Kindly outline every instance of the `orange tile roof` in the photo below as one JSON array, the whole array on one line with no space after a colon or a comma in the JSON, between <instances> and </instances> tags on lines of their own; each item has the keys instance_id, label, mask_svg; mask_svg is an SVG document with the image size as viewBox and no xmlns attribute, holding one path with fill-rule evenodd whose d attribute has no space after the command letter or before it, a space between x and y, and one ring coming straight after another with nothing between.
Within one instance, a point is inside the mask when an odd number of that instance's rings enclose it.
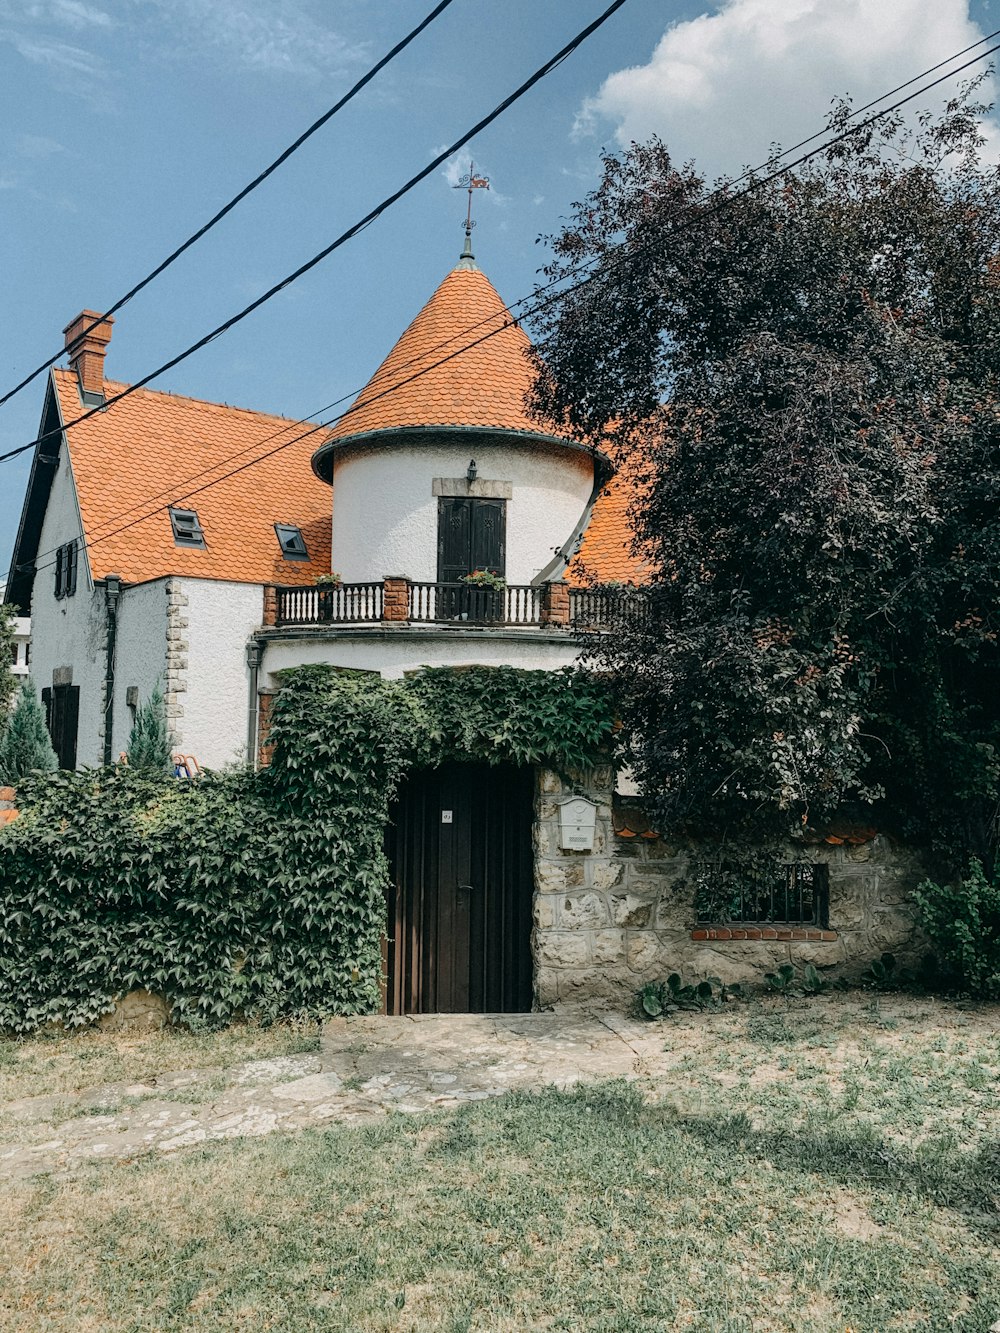
<instances>
[{"instance_id":1,"label":"orange tile roof","mask_svg":"<svg viewBox=\"0 0 1000 1333\"><path fill-rule=\"evenodd\" d=\"M478 268L461 266L450 271L377 370L348 413L331 431L332 438L340 439L372 431L433 425L497 428L541 434L560 433L528 416L524 400L534 377L526 354L531 345L525 333L515 324L491 282Z\"/></svg>"},{"instance_id":2,"label":"orange tile roof","mask_svg":"<svg viewBox=\"0 0 1000 1333\"><path fill-rule=\"evenodd\" d=\"M615 476L597 500L578 553L566 572L566 580L573 585L582 585L592 581L641 584L649 581L651 566L630 551L631 530L627 509L634 496L634 488L625 477Z\"/></svg>"},{"instance_id":3,"label":"orange tile roof","mask_svg":"<svg viewBox=\"0 0 1000 1333\"><path fill-rule=\"evenodd\" d=\"M67 435L92 573L96 579L116 572L128 583L145 582L168 574L253 583L310 584L330 567L331 499L329 488L315 477L310 468L311 455L327 434L320 431L185 499L194 490L313 428L306 423L143 388L110 409L69 430ZM205 533L206 549L175 547L166 505L173 502L196 511ZM274 522L296 524L303 532L311 560L296 563L282 558L273 526ZM56 368L53 379L63 421L80 415L81 405L75 372ZM127 386L106 382L108 397ZM118 533L114 530L146 514L142 521Z\"/></svg>"}]
</instances>

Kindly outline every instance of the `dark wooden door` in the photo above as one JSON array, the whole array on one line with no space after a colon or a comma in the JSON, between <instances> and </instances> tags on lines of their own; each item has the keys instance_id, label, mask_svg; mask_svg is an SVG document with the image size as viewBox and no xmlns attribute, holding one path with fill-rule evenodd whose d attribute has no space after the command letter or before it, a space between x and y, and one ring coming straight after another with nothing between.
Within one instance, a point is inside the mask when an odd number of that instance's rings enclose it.
<instances>
[{"instance_id":1,"label":"dark wooden door","mask_svg":"<svg viewBox=\"0 0 1000 1333\"><path fill-rule=\"evenodd\" d=\"M438 582L456 582L476 570L488 571L502 576L505 571L505 501L492 499L442 498L439 502Z\"/></svg>"},{"instance_id":2,"label":"dark wooden door","mask_svg":"<svg viewBox=\"0 0 1000 1333\"><path fill-rule=\"evenodd\" d=\"M530 769L472 764L450 764L411 776L396 803L389 839L392 879L388 905L387 1006L389 1013L456 1012L523 1012L531 1008L532 984L530 945L532 891L532 782Z\"/></svg>"},{"instance_id":3,"label":"dark wooden door","mask_svg":"<svg viewBox=\"0 0 1000 1333\"><path fill-rule=\"evenodd\" d=\"M61 685L42 689L41 699L46 712L46 722L60 768L74 770L76 763L79 717L79 686Z\"/></svg>"}]
</instances>

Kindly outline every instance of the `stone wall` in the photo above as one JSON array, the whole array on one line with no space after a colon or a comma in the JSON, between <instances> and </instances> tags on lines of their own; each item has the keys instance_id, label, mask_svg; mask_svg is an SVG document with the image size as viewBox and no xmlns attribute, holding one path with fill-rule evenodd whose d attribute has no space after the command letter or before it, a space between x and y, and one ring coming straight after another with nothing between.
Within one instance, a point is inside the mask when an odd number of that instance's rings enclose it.
<instances>
[{"instance_id":1,"label":"stone wall","mask_svg":"<svg viewBox=\"0 0 1000 1333\"><path fill-rule=\"evenodd\" d=\"M783 962L811 963L831 975L856 976L885 951L893 952L902 963L914 964L923 952L907 897L922 875L916 858L879 835L860 845L795 847L789 859L823 862L829 866L830 931L760 929L761 939L742 938L740 929L711 931L697 926L688 875L692 849L670 845L651 835L616 836L612 814L612 772L603 767L563 779L552 771L540 770L536 800L534 929L532 940L538 1005L594 998L628 1002L642 985L678 970L688 981L715 975L726 981L758 982ZM560 847L558 801L569 795L583 795L598 804L594 852L563 851Z\"/></svg>"}]
</instances>

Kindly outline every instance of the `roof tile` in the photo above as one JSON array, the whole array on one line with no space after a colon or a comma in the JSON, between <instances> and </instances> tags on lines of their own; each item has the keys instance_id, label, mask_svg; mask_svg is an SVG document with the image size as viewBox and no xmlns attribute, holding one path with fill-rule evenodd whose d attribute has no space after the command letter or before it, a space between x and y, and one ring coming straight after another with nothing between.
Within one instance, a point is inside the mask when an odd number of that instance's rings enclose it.
<instances>
[{"instance_id":1,"label":"roof tile","mask_svg":"<svg viewBox=\"0 0 1000 1333\"><path fill-rule=\"evenodd\" d=\"M310 470L311 455L327 434L306 423L143 388L106 411L66 431L93 578L102 578L113 571L132 584L171 574L238 582L308 584L330 569L331 492ZM205 533L206 549L175 547L167 506L173 502L196 511ZM295 524L303 531L310 560L291 562L282 558L273 523ZM79 415L81 406L75 373L56 368L53 377L63 421ZM109 397L127 386L106 381ZM247 463L232 476L222 476Z\"/></svg>"},{"instance_id":2,"label":"roof tile","mask_svg":"<svg viewBox=\"0 0 1000 1333\"><path fill-rule=\"evenodd\" d=\"M529 417L524 400L534 378L528 356L531 343L512 317L489 279L478 268L460 267L450 271L411 324L407 328L346 415L331 432L333 438L341 439L373 431L433 425L496 428L540 434L558 433L555 428Z\"/></svg>"}]
</instances>

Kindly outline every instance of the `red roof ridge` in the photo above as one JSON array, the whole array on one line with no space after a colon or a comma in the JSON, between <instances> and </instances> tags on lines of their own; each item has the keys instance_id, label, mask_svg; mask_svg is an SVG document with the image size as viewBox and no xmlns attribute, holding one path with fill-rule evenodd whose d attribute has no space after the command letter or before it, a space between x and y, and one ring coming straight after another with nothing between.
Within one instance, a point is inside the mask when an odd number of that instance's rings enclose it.
<instances>
[{"instance_id":1,"label":"red roof ridge","mask_svg":"<svg viewBox=\"0 0 1000 1333\"><path fill-rule=\"evenodd\" d=\"M132 391L131 397L143 396L168 398L174 401L189 402L200 407L204 407L224 412L232 412L286 422L292 425L306 424L309 418L300 418L278 413L210 400L165 389L150 389L144 386ZM133 387L128 382L116 381L105 378L104 382L108 398ZM55 373L76 380L75 372L65 367L54 367Z\"/></svg>"}]
</instances>

